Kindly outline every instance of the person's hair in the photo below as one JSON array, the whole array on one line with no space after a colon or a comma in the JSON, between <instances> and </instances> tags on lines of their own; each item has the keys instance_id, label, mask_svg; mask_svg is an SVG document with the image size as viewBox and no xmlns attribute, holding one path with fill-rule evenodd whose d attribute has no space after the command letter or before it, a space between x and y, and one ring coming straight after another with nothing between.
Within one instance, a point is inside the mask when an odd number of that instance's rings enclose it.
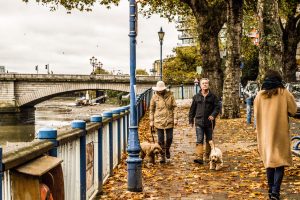
<instances>
[{"instance_id":1,"label":"person's hair","mask_svg":"<svg viewBox=\"0 0 300 200\"><path fill-rule=\"evenodd\" d=\"M207 78L202 78L200 81L200 85L202 82L203 81L208 81L209 83L209 79Z\"/></svg>"},{"instance_id":2,"label":"person's hair","mask_svg":"<svg viewBox=\"0 0 300 200\"><path fill-rule=\"evenodd\" d=\"M268 70L266 73L264 80L265 79L269 78L274 79L276 79L281 82L282 82L282 78L281 74L277 71L273 70ZM278 88L268 89L270 90L265 89L262 93L262 95L266 98L270 98L274 95L277 95L279 91L279 88L284 88L283 84L282 86L276 87Z\"/></svg>"}]
</instances>

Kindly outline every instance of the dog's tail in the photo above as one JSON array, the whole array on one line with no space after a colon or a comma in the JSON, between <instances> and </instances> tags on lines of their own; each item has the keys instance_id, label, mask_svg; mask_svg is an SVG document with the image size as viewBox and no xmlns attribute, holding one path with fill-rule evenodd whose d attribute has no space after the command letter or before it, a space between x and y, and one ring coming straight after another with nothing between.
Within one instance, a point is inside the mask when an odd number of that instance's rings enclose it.
<instances>
[{"instance_id":1,"label":"dog's tail","mask_svg":"<svg viewBox=\"0 0 300 200\"><path fill-rule=\"evenodd\" d=\"M210 140L209 143L212 149L215 149L215 146L213 140Z\"/></svg>"}]
</instances>

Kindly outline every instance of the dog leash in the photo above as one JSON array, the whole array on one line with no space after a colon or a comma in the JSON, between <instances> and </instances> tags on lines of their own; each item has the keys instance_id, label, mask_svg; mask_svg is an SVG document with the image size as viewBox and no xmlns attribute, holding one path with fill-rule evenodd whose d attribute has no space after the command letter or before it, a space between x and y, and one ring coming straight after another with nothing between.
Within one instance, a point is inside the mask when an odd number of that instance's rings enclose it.
<instances>
[{"instance_id":1,"label":"dog leash","mask_svg":"<svg viewBox=\"0 0 300 200\"><path fill-rule=\"evenodd\" d=\"M153 143L155 143L154 134L152 133L155 133L154 127L150 127L150 130L152 138Z\"/></svg>"},{"instance_id":2,"label":"dog leash","mask_svg":"<svg viewBox=\"0 0 300 200\"><path fill-rule=\"evenodd\" d=\"M212 129L212 145L211 145L213 150L215 150L215 145L213 139L213 134L214 130L213 121L215 120L209 120L211 121ZM209 143L209 145L210 145L210 144Z\"/></svg>"}]
</instances>

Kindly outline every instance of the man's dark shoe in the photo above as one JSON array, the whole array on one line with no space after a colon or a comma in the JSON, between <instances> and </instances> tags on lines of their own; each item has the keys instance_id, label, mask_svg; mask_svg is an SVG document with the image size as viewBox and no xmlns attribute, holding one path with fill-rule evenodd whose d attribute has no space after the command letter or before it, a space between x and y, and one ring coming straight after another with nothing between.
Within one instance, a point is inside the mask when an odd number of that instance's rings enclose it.
<instances>
[{"instance_id":1,"label":"man's dark shoe","mask_svg":"<svg viewBox=\"0 0 300 200\"><path fill-rule=\"evenodd\" d=\"M160 161L158 162L162 163L165 163L166 161L166 159L164 155L162 155Z\"/></svg>"},{"instance_id":2,"label":"man's dark shoe","mask_svg":"<svg viewBox=\"0 0 300 200\"><path fill-rule=\"evenodd\" d=\"M270 196L270 200L280 200L279 195L280 194L276 194L272 193Z\"/></svg>"},{"instance_id":3,"label":"man's dark shoe","mask_svg":"<svg viewBox=\"0 0 300 200\"><path fill-rule=\"evenodd\" d=\"M170 150L168 149L166 149L166 158L169 159L170 159Z\"/></svg>"},{"instance_id":4,"label":"man's dark shoe","mask_svg":"<svg viewBox=\"0 0 300 200\"><path fill-rule=\"evenodd\" d=\"M203 160L199 159L194 159L194 163L203 164Z\"/></svg>"}]
</instances>

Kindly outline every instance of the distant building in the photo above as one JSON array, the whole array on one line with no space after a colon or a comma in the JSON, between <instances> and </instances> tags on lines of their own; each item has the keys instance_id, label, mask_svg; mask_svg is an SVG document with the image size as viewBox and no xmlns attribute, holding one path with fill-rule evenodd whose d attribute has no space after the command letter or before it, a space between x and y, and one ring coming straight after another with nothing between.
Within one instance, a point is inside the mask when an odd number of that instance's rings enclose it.
<instances>
[{"instance_id":1,"label":"distant building","mask_svg":"<svg viewBox=\"0 0 300 200\"><path fill-rule=\"evenodd\" d=\"M252 29L248 35L249 39L250 37L252 41L257 47L259 43L259 34L257 29Z\"/></svg>"},{"instance_id":2,"label":"distant building","mask_svg":"<svg viewBox=\"0 0 300 200\"><path fill-rule=\"evenodd\" d=\"M150 68L151 75L156 76L156 75L160 75L160 60L155 60L153 64L153 66L151 70Z\"/></svg>"},{"instance_id":3,"label":"distant building","mask_svg":"<svg viewBox=\"0 0 300 200\"><path fill-rule=\"evenodd\" d=\"M5 67L6 66L0 66L0 73L5 73L6 72Z\"/></svg>"},{"instance_id":4,"label":"distant building","mask_svg":"<svg viewBox=\"0 0 300 200\"><path fill-rule=\"evenodd\" d=\"M152 66L152 69L150 69L151 75L156 76L160 76L161 72L160 67L160 60L155 60ZM164 65L164 61L165 63L168 59L167 58L162 60L162 64Z\"/></svg>"},{"instance_id":5,"label":"distant building","mask_svg":"<svg viewBox=\"0 0 300 200\"><path fill-rule=\"evenodd\" d=\"M177 44L179 45L177 46L194 46L196 44L197 38L191 34L192 30L190 26L189 28L187 25L187 19L181 16L179 16L177 21L176 24L176 28L179 33L178 38L181 42Z\"/></svg>"}]
</instances>

